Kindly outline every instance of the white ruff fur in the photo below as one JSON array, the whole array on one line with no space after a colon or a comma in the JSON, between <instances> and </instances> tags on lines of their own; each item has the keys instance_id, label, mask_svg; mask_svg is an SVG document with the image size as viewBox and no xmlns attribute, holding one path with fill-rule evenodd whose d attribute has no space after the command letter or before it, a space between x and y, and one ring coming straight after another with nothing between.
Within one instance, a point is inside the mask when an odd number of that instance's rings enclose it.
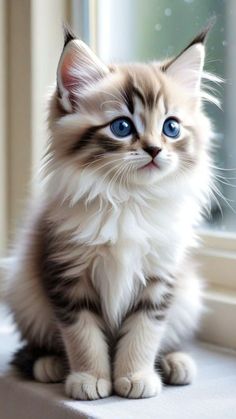
<instances>
[{"instance_id":1,"label":"white ruff fur","mask_svg":"<svg viewBox=\"0 0 236 419\"><path fill-rule=\"evenodd\" d=\"M160 277L177 272L186 254L186 250L197 244L194 228L199 223L203 203L208 199L208 179L210 175L206 156L206 161L201 161L201 165L196 167L187 177L179 178L177 185L174 177L168 178L157 184L125 188L115 184L109 189L106 182L100 183L96 181L93 174L83 171L79 177L78 172L71 178L72 169L68 168L71 181L69 185L62 182L58 188L58 181L61 169L65 180L67 179L65 167L60 167L51 175L47 187L49 197L56 189L59 196L71 197L72 206L66 209L62 203L63 212L65 221L61 223L58 232L71 232L75 243L89 245L89 252L82 250L87 256L87 264L91 269L91 276L94 286L101 297L103 309L108 322L113 326L118 326L123 315L135 299L141 284L145 285L145 278L156 275ZM77 272L78 278L80 274L79 268Z\"/></svg>"}]
</instances>

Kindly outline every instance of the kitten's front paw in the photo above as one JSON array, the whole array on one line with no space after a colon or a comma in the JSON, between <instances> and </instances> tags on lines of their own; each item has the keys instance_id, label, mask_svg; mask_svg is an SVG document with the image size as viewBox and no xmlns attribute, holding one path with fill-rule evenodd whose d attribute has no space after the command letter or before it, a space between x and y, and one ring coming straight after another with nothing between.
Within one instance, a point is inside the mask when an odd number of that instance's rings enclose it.
<instances>
[{"instance_id":1,"label":"kitten's front paw","mask_svg":"<svg viewBox=\"0 0 236 419\"><path fill-rule=\"evenodd\" d=\"M80 372L73 372L67 377L65 385L65 389L67 396L77 400L93 400L107 397L111 394L112 390L112 385L111 381L103 378L99 378L84 372L78 373Z\"/></svg>"},{"instance_id":2,"label":"kitten's front paw","mask_svg":"<svg viewBox=\"0 0 236 419\"><path fill-rule=\"evenodd\" d=\"M147 398L155 396L161 392L162 384L160 377L156 373L152 372L150 373L138 372L136 373L127 375L116 379L114 383L114 387L116 394L122 397L138 399L139 398Z\"/></svg>"}]
</instances>

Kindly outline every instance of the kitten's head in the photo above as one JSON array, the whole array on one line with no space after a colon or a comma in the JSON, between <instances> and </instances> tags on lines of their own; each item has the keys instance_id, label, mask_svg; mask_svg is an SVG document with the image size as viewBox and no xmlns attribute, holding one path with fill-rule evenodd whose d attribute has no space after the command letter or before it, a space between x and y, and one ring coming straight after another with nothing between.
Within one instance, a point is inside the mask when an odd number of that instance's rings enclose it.
<instances>
[{"instance_id":1,"label":"kitten's head","mask_svg":"<svg viewBox=\"0 0 236 419\"><path fill-rule=\"evenodd\" d=\"M81 41L77 39L70 32L66 32L64 48L59 63L57 75L57 90L51 105L50 125L52 136L49 150L50 160L50 169L59 175L58 183L66 185L68 195L84 193L93 187L98 192L113 188L144 189L150 185L161 184L167 180L175 182L183 177L187 178L200 164L207 152L210 132L210 125L202 110L202 100L204 96L201 85L204 61L204 42L208 29L202 32L176 57L163 62L152 62L148 64L106 65Z\"/></svg>"}]
</instances>

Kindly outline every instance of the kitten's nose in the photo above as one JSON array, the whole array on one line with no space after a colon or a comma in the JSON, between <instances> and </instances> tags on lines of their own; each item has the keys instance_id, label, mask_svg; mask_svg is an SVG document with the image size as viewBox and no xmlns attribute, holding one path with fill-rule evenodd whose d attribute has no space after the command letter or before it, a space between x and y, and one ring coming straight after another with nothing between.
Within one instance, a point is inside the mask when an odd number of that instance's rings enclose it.
<instances>
[{"instance_id":1,"label":"kitten's nose","mask_svg":"<svg viewBox=\"0 0 236 419\"><path fill-rule=\"evenodd\" d=\"M158 155L161 150L161 148L156 146L148 146L144 148L144 152L145 150L153 159Z\"/></svg>"}]
</instances>

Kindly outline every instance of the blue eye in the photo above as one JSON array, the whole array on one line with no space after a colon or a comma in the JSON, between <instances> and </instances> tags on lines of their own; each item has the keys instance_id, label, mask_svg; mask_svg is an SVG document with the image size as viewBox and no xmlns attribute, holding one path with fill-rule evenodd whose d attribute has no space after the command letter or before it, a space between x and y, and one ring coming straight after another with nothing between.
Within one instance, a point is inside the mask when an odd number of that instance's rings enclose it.
<instances>
[{"instance_id":1,"label":"blue eye","mask_svg":"<svg viewBox=\"0 0 236 419\"><path fill-rule=\"evenodd\" d=\"M167 118L169 119L166 119L163 125L162 132L167 136L171 138L178 138L180 134L180 125L178 121L176 119L172 118Z\"/></svg>"},{"instance_id":2,"label":"blue eye","mask_svg":"<svg viewBox=\"0 0 236 419\"><path fill-rule=\"evenodd\" d=\"M120 138L124 138L128 136L134 132L134 128L133 124L128 118L122 117L115 120L110 124L110 128L112 132L115 136Z\"/></svg>"}]
</instances>

